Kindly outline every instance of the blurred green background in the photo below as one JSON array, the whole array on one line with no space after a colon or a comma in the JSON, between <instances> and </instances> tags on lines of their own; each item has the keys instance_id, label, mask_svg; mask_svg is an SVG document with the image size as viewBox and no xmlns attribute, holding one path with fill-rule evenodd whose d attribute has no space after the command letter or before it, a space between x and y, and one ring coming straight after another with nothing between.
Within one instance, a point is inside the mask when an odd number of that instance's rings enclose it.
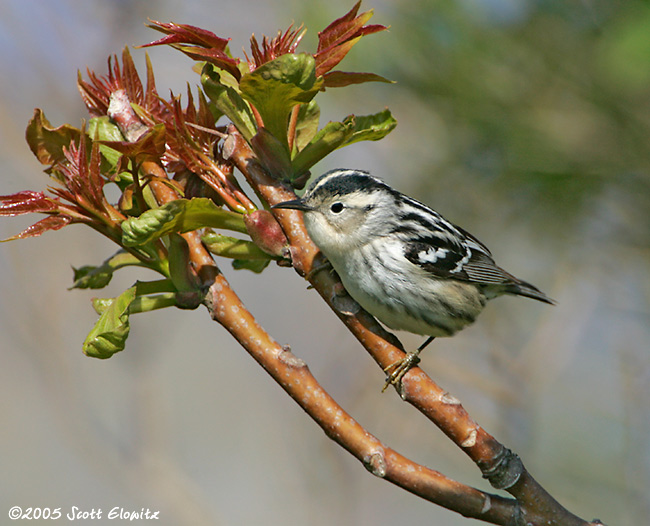
<instances>
[{"instance_id":1,"label":"blurred green background","mask_svg":"<svg viewBox=\"0 0 650 526\"><path fill-rule=\"evenodd\" d=\"M647 2L522 0L401 1L365 1L361 10L376 9L372 22L391 26L389 32L364 38L342 65L345 70L373 71L397 81L395 85L363 85L340 91L332 89L321 97L323 122L390 107L400 124L382 143L361 143L334 153L317 171L338 167L364 168L430 205L487 243L501 266L536 285L560 302L555 308L514 297L493 301L475 325L453 338L439 341L425 352L422 368L460 400L481 425L521 455L527 467L549 492L579 516L621 526L644 524L650 513L650 10ZM164 311L133 318L128 350L105 362L83 357L80 346L96 318L89 301L95 292L65 290L72 282L71 266L98 263L114 251L110 243L76 225L41 238L0 245L0 418L0 517L12 506L93 509L159 510L161 525L319 524L471 524L465 519L433 506L374 477L327 438L205 312ZM35 106L42 107L53 124L77 123L86 115L75 88L76 69L105 72L106 56L159 37L143 25L147 18L197 25L229 38L236 56L252 33L273 35L294 21L309 28L300 50L315 50L317 31L348 10L353 2L159 0L155 3L132 0L6 0L0 4L0 161L0 194L43 189L48 180L24 143L24 130ZM490 490L472 463L423 418L391 392L380 394L384 375L320 301L291 270L271 267L260 276L233 270L224 260L220 267L263 325L309 364L316 377L359 422L388 445L419 462L471 485ZM185 83L198 84L189 59L170 49L150 49L160 93L185 91ZM146 275L123 271L102 295L114 295ZM0 220L0 238L10 237L34 220L26 217ZM420 338L403 334L405 345L416 347ZM142 67L144 52L132 52Z\"/></svg>"}]
</instances>

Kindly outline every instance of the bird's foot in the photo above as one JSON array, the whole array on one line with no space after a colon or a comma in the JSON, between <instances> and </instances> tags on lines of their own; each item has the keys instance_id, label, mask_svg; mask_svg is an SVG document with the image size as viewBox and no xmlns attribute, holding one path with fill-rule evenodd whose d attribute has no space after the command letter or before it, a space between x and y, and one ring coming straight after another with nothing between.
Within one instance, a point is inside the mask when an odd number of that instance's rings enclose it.
<instances>
[{"instance_id":1,"label":"bird's foot","mask_svg":"<svg viewBox=\"0 0 650 526\"><path fill-rule=\"evenodd\" d=\"M391 385L395 385L399 393L401 393L401 383L402 379L407 372L419 364L420 360L419 356L420 349L416 350L417 351L407 353L405 357L391 364L383 370L387 373L387 378L382 391L383 392Z\"/></svg>"},{"instance_id":2,"label":"bird's foot","mask_svg":"<svg viewBox=\"0 0 650 526\"><path fill-rule=\"evenodd\" d=\"M328 270L332 272L333 268L329 260L325 259L325 260L320 262L316 264L306 273L305 278L309 282L314 276L314 275L323 270Z\"/></svg>"}]
</instances>

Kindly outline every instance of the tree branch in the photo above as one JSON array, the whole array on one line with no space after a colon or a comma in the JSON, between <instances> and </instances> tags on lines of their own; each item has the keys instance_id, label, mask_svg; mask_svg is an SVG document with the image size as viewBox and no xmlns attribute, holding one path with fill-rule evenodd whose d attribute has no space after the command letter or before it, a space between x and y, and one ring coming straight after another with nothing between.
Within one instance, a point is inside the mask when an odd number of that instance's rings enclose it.
<instances>
[{"instance_id":1,"label":"tree branch","mask_svg":"<svg viewBox=\"0 0 650 526\"><path fill-rule=\"evenodd\" d=\"M527 471L518 456L504 446L474 421L458 400L439 386L418 367L409 371L402 380L401 397L420 411L439 428L476 463L485 478L497 489L506 490L518 500L520 516L509 515L512 524L582 526L589 524L562 507ZM300 213L290 210L273 210L290 243L293 265L300 275L308 277L311 284L364 347L383 370L404 356L404 348L395 336L381 327L376 320L345 294L339 280L329 271L315 271L318 251L306 232ZM224 158L231 160L255 190L270 206L296 197L293 191L269 175L258 162L249 146L234 127L230 125L223 149Z\"/></svg>"},{"instance_id":2,"label":"tree branch","mask_svg":"<svg viewBox=\"0 0 650 526\"><path fill-rule=\"evenodd\" d=\"M416 464L382 444L348 415L317 382L303 362L273 340L256 321L230 287L201 241L198 231L182 234L188 245L190 260L201 288L207 291L203 300L213 319L225 327L232 335L318 424L327 435L359 459L370 472L430 501L467 516L496 524L535 525L560 524L570 526L587 525L556 502L527 472L518 456L502 445L475 422L456 399L443 390L418 368L409 371L402 381L401 396L428 417L472 459L495 488L508 490L516 500L485 493L452 480L437 472ZM309 238L300 215L294 211L278 210L275 214L289 241L294 268L309 281L383 369L404 356L400 342L348 296L338 280L329 272L314 270L318 251ZM295 198L295 194L267 174L257 161L248 145L234 127L230 125L223 147L223 157L235 164L261 198L270 205ZM160 205L180 198L175 190L161 181L168 176L159 162L145 161L141 166L143 173L156 176L149 183Z\"/></svg>"},{"instance_id":3,"label":"tree branch","mask_svg":"<svg viewBox=\"0 0 650 526\"><path fill-rule=\"evenodd\" d=\"M287 347L282 347L270 337L249 312L218 269L212 257L202 244L198 232L192 231L182 235L188 243L190 258L197 273L207 291L203 300L212 318L221 324L310 416L325 432L328 436L359 459L370 472L395 484L425 499L467 516L498 524L505 524L510 518L520 516L516 501L483 492L450 479L439 473L417 464L384 445L347 414L319 384L302 360L294 356ZM161 205L179 197L172 188L158 181L151 181L152 191ZM141 166L144 173L162 177L166 176L163 168L157 162L147 161Z\"/></svg>"},{"instance_id":4,"label":"tree branch","mask_svg":"<svg viewBox=\"0 0 650 526\"><path fill-rule=\"evenodd\" d=\"M454 481L435 471L417 464L384 445L345 412L314 378L304 361L292 354L289 348L279 346L257 322L229 285L223 275L219 274L205 296L204 302L212 318L221 324L310 416L329 437L356 457L371 473L427 500L467 516L495 524L518 524L512 520L520 516L519 506L515 500L483 492Z\"/></svg>"}]
</instances>

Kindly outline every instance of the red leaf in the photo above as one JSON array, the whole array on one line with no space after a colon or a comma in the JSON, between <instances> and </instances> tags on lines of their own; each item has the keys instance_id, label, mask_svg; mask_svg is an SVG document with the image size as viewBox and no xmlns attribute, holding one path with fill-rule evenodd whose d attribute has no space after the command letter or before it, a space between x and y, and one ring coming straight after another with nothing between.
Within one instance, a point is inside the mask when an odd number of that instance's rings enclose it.
<instances>
[{"instance_id":1,"label":"red leaf","mask_svg":"<svg viewBox=\"0 0 650 526\"><path fill-rule=\"evenodd\" d=\"M210 109L209 105L203 91L199 91L199 107L198 111L196 124L206 127L213 127L216 121L215 117Z\"/></svg>"},{"instance_id":2,"label":"red leaf","mask_svg":"<svg viewBox=\"0 0 650 526\"><path fill-rule=\"evenodd\" d=\"M125 47L122 54L122 84L130 100L137 103L144 100L144 89L133 60L127 47ZM115 64L117 69L119 65L116 59Z\"/></svg>"},{"instance_id":3,"label":"red leaf","mask_svg":"<svg viewBox=\"0 0 650 526\"><path fill-rule=\"evenodd\" d=\"M381 82L392 83L392 81L374 73L349 72L335 71L331 71L323 75L325 88L339 87L343 87L354 84L358 84L368 82Z\"/></svg>"},{"instance_id":4,"label":"red leaf","mask_svg":"<svg viewBox=\"0 0 650 526\"><path fill-rule=\"evenodd\" d=\"M166 44L184 43L196 45L203 47L217 49L224 51L230 40L222 38L209 31L191 25L159 22L151 19L148 27L169 35L156 41L138 47L147 47Z\"/></svg>"},{"instance_id":5,"label":"red leaf","mask_svg":"<svg viewBox=\"0 0 650 526\"><path fill-rule=\"evenodd\" d=\"M241 78L241 73L237 65L239 63L239 59L230 58L227 54L219 50L208 48L203 48L196 46L190 46L176 45L175 47L191 58L202 61L204 60L230 73L235 78L238 80Z\"/></svg>"},{"instance_id":6,"label":"red leaf","mask_svg":"<svg viewBox=\"0 0 650 526\"><path fill-rule=\"evenodd\" d=\"M359 0L348 13L338 19L335 20L322 31L318 33L319 41L317 52L320 52L327 48L336 42L340 37L349 27L351 22L355 19L361 3L361 0Z\"/></svg>"},{"instance_id":7,"label":"red leaf","mask_svg":"<svg viewBox=\"0 0 650 526\"><path fill-rule=\"evenodd\" d=\"M71 223L72 219L70 216L62 215L55 215L53 216L49 216L41 220L19 233L2 241L9 241L18 239L22 239L30 237L36 237L41 235L45 232L50 230L54 231L62 228Z\"/></svg>"},{"instance_id":8,"label":"red leaf","mask_svg":"<svg viewBox=\"0 0 650 526\"><path fill-rule=\"evenodd\" d=\"M337 65L345 56L356 42L363 36L388 29L381 25L364 25L373 15L372 10L357 15L361 2L359 0L348 13L333 22L326 28L318 34L319 38L319 44L315 55L317 76L321 76Z\"/></svg>"},{"instance_id":9,"label":"red leaf","mask_svg":"<svg viewBox=\"0 0 650 526\"><path fill-rule=\"evenodd\" d=\"M68 146L73 142L79 140L81 134L79 130L67 124L54 128L46 118L41 110L36 108L32 118L29 122L26 131L26 139L30 148L33 153L42 164L49 166L60 160L64 159L63 148Z\"/></svg>"},{"instance_id":10,"label":"red leaf","mask_svg":"<svg viewBox=\"0 0 650 526\"><path fill-rule=\"evenodd\" d=\"M99 76L90 70L87 71L88 81L84 81L79 72L77 84L83 100L92 116L102 116L107 114L114 94L122 90L125 94L125 98L141 107L147 115L152 115L162 119L165 115L161 115L162 107L156 88L151 64L148 55L146 59L147 81L146 91L144 88L128 48L124 48L122 55L122 67L116 55L108 58L108 74L104 76Z\"/></svg>"},{"instance_id":11,"label":"red leaf","mask_svg":"<svg viewBox=\"0 0 650 526\"><path fill-rule=\"evenodd\" d=\"M196 109L194 104L194 100L190 86L188 82L187 91L187 96L188 100L184 115L184 120L191 122L196 122Z\"/></svg>"},{"instance_id":12,"label":"red leaf","mask_svg":"<svg viewBox=\"0 0 650 526\"><path fill-rule=\"evenodd\" d=\"M101 158L98 142L93 142L91 146L90 155L88 155L88 145L84 129L82 129L83 139L77 144L73 142L67 148L63 148L65 159L56 163L51 170L56 179L64 188L50 188L51 192L74 205L74 210L89 218L100 217L105 220L111 218L111 208L108 204L103 194L103 187L106 181L101 172Z\"/></svg>"},{"instance_id":13,"label":"red leaf","mask_svg":"<svg viewBox=\"0 0 650 526\"><path fill-rule=\"evenodd\" d=\"M47 196L42 192L22 191L11 195L0 196L0 216L13 216L31 213L46 213L58 210L59 204L56 200Z\"/></svg>"},{"instance_id":14,"label":"red leaf","mask_svg":"<svg viewBox=\"0 0 650 526\"><path fill-rule=\"evenodd\" d=\"M92 116L101 116L106 114L109 105L110 93L110 88L92 71L88 69L87 74L91 83L84 81L80 71L78 73L77 86L83 101Z\"/></svg>"},{"instance_id":15,"label":"red leaf","mask_svg":"<svg viewBox=\"0 0 650 526\"><path fill-rule=\"evenodd\" d=\"M283 34L280 30L275 38L269 39L263 35L261 47L254 34L250 40L252 60L247 57L249 64L249 69L252 71L258 67L277 58L285 54L293 54L304 35L306 31L302 25L296 29L292 31L293 25L292 23L287 30Z\"/></svg>"},{"instance_id":16,"label":"red leaf","mask_svg":"<svg viewBox=\"0 0 650 526\"><path fill-rule=\"evenodd\" d=\"M123 141L98 141L101 143L119 152L128 157L133 158L138 162L149 159L159 159L165 152L165 141L166 137L164 124L161 123L156 125L148 130L133 142Z\"/></svg>"},{"instance_id":17,"label":"red leaf","mask_svg":"<svg viewBox=\"0 0 650 526\"><path fill-rule=\"evenodd\" d=\"M146 75L147 81L144 104L144 108L152 108L158 106L160 101L156 87L154 75L153 68L149 55L145 52L146 66Z\"/></svg>"},{"instance_id":18,"label":"red leaf","mask_svg":"<svg viewBox=\"0 0 650 526\"><path fill-rule=\"evenodd\" d=\"M351 49L358 41L360 37L353 38L355 39L348 40L328 49L325 53L316 56L316 76L323 75L331 70L343 60L343 59Z\"/></svg>"},{"instance_id":19,"label":"red leaf","mask_svg":"<svg viewBox=\"0 0 650 526\"><path fill-rule=\"evenodd\" d=\"M235 78L239 79L241 74L237 66L239 60L228 57L226 50L229 40L220 37L209 31L193 26L185 24L166 23L150 20L149 27L168 35L153 42L137 47L148 47L160 45L172 45L192 58L199 60L205 60L231 73Z\"/></svg>"},{"instance_id":20,"label":"red leaf","mask_svg":"<svg viewBox=\"0 0 650 526\"><path fill-rule=\"evenodd\" d=\"M103 191L105 181L101 174L101 163L100 146L98 142L93 142L91 150L90 160L88 165L89 169L88 174L88 188L94 202L100 210L105 209L105 197Z\"/></svg>"}]
</instances>

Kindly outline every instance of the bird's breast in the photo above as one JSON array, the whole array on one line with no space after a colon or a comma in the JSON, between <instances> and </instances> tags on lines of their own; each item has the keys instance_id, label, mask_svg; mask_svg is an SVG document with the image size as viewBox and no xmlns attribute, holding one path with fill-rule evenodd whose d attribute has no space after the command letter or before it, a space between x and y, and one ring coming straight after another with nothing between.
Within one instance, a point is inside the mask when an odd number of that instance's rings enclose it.
<instances>
[{"instance_id":1,"label":"bird's breast","mask_svg":"<svg viewBox=\"0 0 650 526\"><path fill-rule=\"evenodd\" d=\"M423 273L400 253L400 248L384 243L372 243L346 254L328 258L339 275L348 293L366 310L390 328L424 335L449 336L473 322L484 306L486 299L481 290L473 284L454 280L442 279Z\"/></svg>"}]
</instances>

